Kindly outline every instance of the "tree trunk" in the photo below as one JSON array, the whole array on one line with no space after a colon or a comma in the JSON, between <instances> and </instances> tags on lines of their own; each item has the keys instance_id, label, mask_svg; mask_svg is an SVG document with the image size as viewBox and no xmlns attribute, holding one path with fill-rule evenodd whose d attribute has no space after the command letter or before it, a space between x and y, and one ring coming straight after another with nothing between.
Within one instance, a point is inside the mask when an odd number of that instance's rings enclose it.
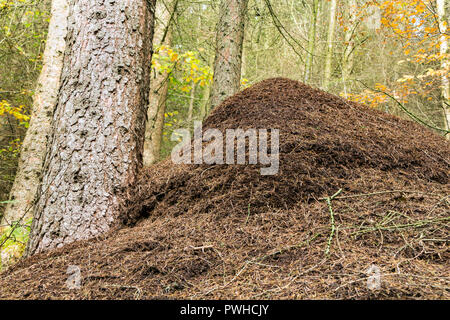
<instances>
[{"instance_id":1,"label":"tree trunk","mask_svg":"<svg viewBox=\"0 0 450 320\"><path fill-rule=\"evenodd\" d=\"M200 116L202 121L204 120L209 113L209 109L211 100L211 93L212 83L209 83L209 80L204 87L203 94L203 100L200 107ZM210 55L208 60L208 64L211 69L212 70L214 66L214 55Z\"/></svg>"},{"instance_id":2,"label":"tree trunk","mask_svg":"<svg viewBox=\"0 0 450 320\"><path fill-rule=\"evenodd\" d=\"M355 30L357 27L356 23L357 13L357 0L349 0L348 4L349 8L348 30L345 33L345 44L346 46L344 52L342 70L342 77L344 88L344 93L347 94L347 82L353 69L354 63L354 47L355 49L354 40Z\"/></svg>"},{"instance_id":3,"label":"tree trunk","mask_svg":"<svg viewBox=\"0 0 450 320\"><path fill-rule=\"evenodd\" d=\"M165 119L166 101L167 94L168 90L168 81L165 82L162 93L164 99L161 98L158 108L154 125L154 129L151 136L152 150L153 158L147 158L151 160L145 164L148 166L159 161L160 157L161 144L163 133Z\"/></svg>"},{"instance_id":4,"label":"tree trunk","mask_svg":"<svg viewBox=\"0 0 450 320\"><path fill-rule=\"evenodd\" d=\"M439 28L441 33L439 45L440 45L440 55L443 56L447 54L448 48L448 43L446 34L447 30L446 14L445 9L445 0L437 0L437 7L439 22ZM444 119L444 127L446 130L450 130L450 109L449 105L450 101L450 91L449 80L445 72L442 77L442 97L443 101L442 103ZM441 59L441 69L446 71L449 67L449 63L448 59ZM446 138L450 140L450 134L447 134Z\"/></svg>"},{"instance_id":5,"label":"tree trunk","mask_svg":"<svg viewBox=\"0 0 450 320\"><path fill-rule=\"evenodd\" d=\"M46 151L48 138L51 132L51 121L57 100L65 48L66 45L65 38L67 32L68 0L52 0L51 17L43 60L43 66L35 93L31 118L30 125L23 142L16 176L10 194L11 203L7 205L1 225L7 225L19 221L23 221L31 217L33 212L33 203L39 186L42 169Z\"/></svg>"},{"instance_id":6,"label":"tree trunk","mask_svg":"<svg viewBox=\"0 0 450 320\"><path fill-rule=\"evenodd\" d=\"M227 98L239 91L240 87L243 41L244 37L245 15L247 8L248 0L221 0L219 23L218 21L216 40L216 50L214 66L214 74L211 97L211 109L218 105Z\"/></svg>"},{"instance_id":7,"label":"tree trunk","mask_svg":"<svg viewBox=\"0 0 450 320\"><path fill-rule=\"evenodd\" d=\"M325 62L325 66L323 86L324 90L328 90L331 76L332 66L332 61L334 46L334 36L336 20L336 12L337 0L331 0L331 3L329 15L329 25L327 41L327 52Z\"/></svg>"},{"instance_id":8,"label":"tree trunk","mask_svg":"<svg viewBox=\"0 0 450 320\"><path fill-rule=\"evenodd\" d=\"M193 112L195 100L196 85L194 82L192 85L192 88L190 92L190 96L188 114L188 119L187 119L189 124L191 124L193 116Z\"/></svg>"},{"instance_id":9,"label":"tree trunk","mask_svg":"<svg viewBox=\"0 0 450 320\"><path fill-rule=\"evenodd\" d=\"M164 117L169 84L168 75L166 72L159 72L157 70L152 78L150 90L145 137L144 152L143 158L144 166L149 166L155 163L159 160L161 142L164 123ZM163 45L171 46L172 38L172 34L170 26L172 13L166 8L170 8L176 11L177 0L173 0L173 5L169 4L166 6L162 1L158 1L156 5L156 15L159 20L155 26L155 32L153 40L154 46Z\"/></svg>"},{"instance_id":10,"label":"tree trunk","mask_svg":"<svg viewBox=\"0 0 450 320\"><path fill-rule=\"evenodd\" d=\"M205 86L203 92L203 99L201 103L200 110L200 120L203 121L206 117L208 113L208 106L210 102L211 86L209 84Z\"/></svg>"},{"instance_id":11,"label":"tree trunk","mask_svg":"<svg viewBox=\"0 0 450 320\"><path fill-rule=\"evenodd\" d=\"M75 0L70 2L66 48L59 92L53 120L53 130L44 164L43 180L38 194L31 234L27 249L28 255L58 247L79 240L89 239L107 231L117 222L119 194L123 187L134 181L142 162L146 112L148 101L154 10L155 0Z\"/></svg>"},{"instance_id":12,"label":"tree trunk","mask_svg":"<svg viewBox=\"0 0 450 320\"><path fill-rule=\"evenodd\" d=\"M309 82L311 75L314 56L315 50L316 38L317 20L319 4L319 0L314 0L312 6L312 13L311 13L309 30L308 39L308 50L305 64L305 68L304 81L305 83Z\"/></svg>"}]
</instances>

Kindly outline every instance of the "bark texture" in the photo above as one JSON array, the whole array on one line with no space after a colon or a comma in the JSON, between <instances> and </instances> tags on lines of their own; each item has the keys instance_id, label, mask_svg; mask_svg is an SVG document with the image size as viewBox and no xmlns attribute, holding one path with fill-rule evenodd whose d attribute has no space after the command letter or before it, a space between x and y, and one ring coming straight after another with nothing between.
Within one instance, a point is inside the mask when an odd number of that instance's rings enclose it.
<instances>
[{"instance_id":1,"label":"bark texture","mask_svg":"<svg viewBox=\"0 0 450 320\"><path fill-rule=\"evenodd\" d=\"M357 27L357 0L348 0L349 11L348 18L349 24L348 29L345 33L345 43L346 47L344 51L342 66L342 77L344 88L344 93L347 94L347 82L349 79L354 66L354 55L355 43L354 39L355 31Z\"/></svg>"},{"instance_id":2,"label":"bark texture","mask_svg":"<svg viewBox=\"0 0 450 320\"><path fill-rule=\"evenodd\" d=\"M448 28L446 19L445 0L437 0L437 7L439 22L439 27L441 35L440 38L440 55L445 56L448 51L448 42L446 34ZM450 130L450 109L449 105L450 101L450 85L449 80L445 72L442 77L442 97L443 101L442 105L443 109L445 130ZM441 70L447 70L450 68L448 59L442 59L441 66ZM450 140L450 134L447 134L446 138Z\"/></svg>"},{"instance_id":3,"label":"bark texture","mask_svg":"<svg viewBox=\"0 0 450 320\"><path fill-rule=\"evenodd\" d=\"M70 2L67 41L59 95L53 119L53 130L44 165L44 174L35 210L31 236L27 249L28 255L65 245L77 240L88 239L108 231L115 222L118 210L118 192L127 184L133 182L142 163L146 108L148 101L154 9L155 0L75 0Z\"/></svg>"},{"instance_id":4,"label":"bark texture","mask_svg":"<svg viewBox=\"0 0 450 320\"><path fill-rule=\"evenodd\" d=\"M304 82L307 83L309 82L311 76L312 70L313 61L315 53L316 37L317 23L317 19L319 7L319 0L313 0L312 6L312 10L310 18L310 22L308 34L308 50L306 59L305 63L305 67Z\"/></svg>"},{"instance_id":5,"label":"bark texture","mask_svg":"<svg viewBox=\"0 0 450 320\"><path fill-rule=\"evenodd\" d=\"M7 225L20 220L32 217L34 200L39 186L42 169L47 147L48 138L51 132L51 124L54 108L57 101L64 54L66 44L65 39L67 31L68 0L52 0L51 16L46 45L43 60L43 68L40 75L34 97L32 114L29 127L23 142L17 171L13 186L10 192L10 200L15 202L10 203L6 208L1 225Z\"/></svg>"},{"instance_id":6,"label":"bark texture","mask_svg":"<svg viewBox=\"0 0 450 320\"><path fill-rule=\"evenodd\" d=\"M147 120L145 133L144 156L143 155L144 166L149 166L157 162L159 159L164 121L164 116L166 108L166 103L169 83L167 72L156 72L152 75L149 99L149 104L147 114ZM161 45L171 46L172 36L170 25L171 17L176 7L178 0L175 0L168 4L158 1L156 5L156 16L158 19L155 26L155 31L153 41L154 46Z\"/></svg>"},{"instance_id":7,"label":"bark texture","mask_svg":"<svg viewBox=\"0 0 450 320\"><path fill-rule=\"evenodd\" d=\"M192 85L192 88L190 92L190 98L189 102L188 115L187 120L189 124L191 124L193 117L193 112L194 108L195 100L196 84L194 82Z\"/></svg>"},{"instance_id":8,"label":"bark texture","mask_svg":"<svg viewBox=\"0 0 450 320\"><path fill-rule=\"evenodd\" d=\"M326 91L329 87L332 69L332 60L334 48L334 37L336 21L336 14L337 0L331 0L329 16L329 24L327 40L327 52L325 60L325 65L324 78L323 87Z\"/></svg>"},{"instance_id":9,"label":"bark texture","mask_svg":"<svg viewBox=\"0 0 450 320\"><path fill-rule=\"evenodd\" d=\"M245 15L247 8L248 0L221 0L219 23L218 21L216 40L216 50L214 66L214 75L211 96L211 109L218 105L227 98L239 91L240 87L243 41L245 25Z\"/></svg>"},{"instance_id":10,"label":"bark texture","mask_svg":"<svg viewBox=\"0 0 450 320\"><path fill-rule=\"evenodd\" d=\"M209 113L209 109L211 105L211 91L212 85L209 85L209 84L204 87L203 92L203 101L201 102L200 111L200 120L203 121ZM214 55L210 55L209 59L208 64L211 69L211 71L214 67L214 59L215 59Z\"/></svg>"}]
</instances>

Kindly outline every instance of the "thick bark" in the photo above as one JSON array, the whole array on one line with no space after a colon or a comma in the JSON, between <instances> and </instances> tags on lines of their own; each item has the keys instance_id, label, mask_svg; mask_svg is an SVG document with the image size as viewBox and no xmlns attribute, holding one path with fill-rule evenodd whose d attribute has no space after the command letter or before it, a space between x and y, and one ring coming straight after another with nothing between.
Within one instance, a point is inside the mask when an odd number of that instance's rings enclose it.
<instances>
[{"instance_id":1,"label":"thick bark","mask_svg":"<svg viewBox=\"0 0 450 320\"><path fill-rule=\"evenodd\" d=\"M167 72L155 72L151 82L145 135L144 154L143 156L144 166L149 166L157 162L159 159L164 122L164 117L169 84ZM159 19L155 26L155 32L153 40L154 46L161 45L171 46L172 35L170 26L170 22L173 11L176 9L177 0L173 0L171 4L165 5L162 1L158 1L156 5L156 16ZM166 8L171 8L171 12Z\"/></svg>"},{"instance_id":2,"label":"thick bark","mask_svg":"<svg viewBox=\"0 0 450 320\"><path fill-rule=\"evenodd\" d=\"M214 76L211 95L211 109L218 105L227 98L239 91L240 87L243 41L244 37L245 19L245 15L247 8L248 0L221 0L219 23L218 21L216 40L216 52L214 66Z\"/></svg>"},{"instance_id":3,"label":"thick bark","mask_svg":"<svg viewBox=\"0 0 450 320\"><path fill-rule=\"evenodd\" d=\"M332 64L332 60L334 48L334 38L336 19L336 12L337 0L331 0L330 10L329 15L329 24L327 42L327 51L325 61L325 66L323 86L324 90L328 90L331 76Z\"/></svg>"},{"instance_id":4,"label":"thick bark","mask_svg":"<svg viewBox=\"0 0 450 320\"><path fill-rule=\"evenodd\" d=\"M440 55L443 56L447 54L448 48L448 43L446 34L447 30L446 16L445 7L445 0L437 0L437 7L439 22L439 27L441 35L439 45L440 43ZM442 103L445 129L450 131L450 108L448 104L450 103L450 89L449 80L445 72L442 77L442 97L443 101ZM442 59L441 66L441 70L447 70L449 67L449 63L448 59ZM450 140L450 134L447 134L446 138Z\"/></svg>"},{"instance_id":5,"label":"thick bark","mask_svg":"<svg viewBox=\"0 0 450 320\"><path fill-rule=\"evenodd\" d=\"M5 225L22 220L28 219L32 216L34 200L38 189L49 136L51 132L51 121L56 103L60 84L60 80L66 43L65 38L67 32L68 0L52 0L51 17L43 60L43 68L40 75L34 97L32 115L29 128L23 142L17 171L14 183L10 193L10 198L13 202L8 204L1 224Z\"/></svg>"},{"instance_id":6,"label":"thick bark","mask_svg":"<svg viewBox=\"0 0 450 320\"><path fill-rule=\"evenodd\" d=\"M354 63L354 47L355 49L354 40L355 30L357 26L356 24L357 14L357 0L348 0L349 12L349 25L347 30L345 33L345 43L346 47L345 47L342 65L342 77L344 88L344 93L347 94L347 82L350 76L353 69Z\"/></svg>"},{"instance_id":7,"label":"thick bark","mask_svg":"<svg viewBox=\"0 0 450 320\"><path fill-rule=\"evenodd\" d=\"M304 82L307 83L310 79L312 71L312 68L315 51L316 40L317 20L319 5L319 0L313 0L312 6L312 10L310 18L310 22L308 36L308 50L305 65Z\"/></svg>"},{"instance_id":8,"label":"thick bark","mask_svg":"<svg viewBox=\"0 0 450 320\"><path fill-rule=\"evenodd\" d=\"M27 254L33 254L67 244L77 240L88 239L108 231L115 222L118 214L118 194L124 186L134 181L142 162L146 112L148 101L154 10L154 0L75 0L70 3L66 49L59 93L52 124L53 130L44 164L43 180L38 196Z\"/></svg>"}]
</instances>

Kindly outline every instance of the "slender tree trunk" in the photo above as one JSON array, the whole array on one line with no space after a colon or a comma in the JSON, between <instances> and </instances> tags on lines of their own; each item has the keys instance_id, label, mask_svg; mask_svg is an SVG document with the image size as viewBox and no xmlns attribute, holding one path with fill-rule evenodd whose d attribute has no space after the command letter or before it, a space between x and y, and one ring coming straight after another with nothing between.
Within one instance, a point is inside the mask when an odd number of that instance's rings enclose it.
<instances>
[{"instance_id":1,"label":"slender tree trunk","mask_svg":"<svg viewBox=\"0 0 450 320\"><path fill-rule=\"evenodd\" d=\"M241 64L241 78L245 78L247 74L247 62L246 51L243 45Z\"/></svg>"},{"instance_id":2,"label":"slender tree trunk","mask_svg":"<svg viewBox=\"0 0 450 320\"><path fill-rule=\"evenodd\" d=\"M5 113L0 116L0 148L7 147L12 139L11 138L15 137L14 132L11 130L9 122L9 113ZM0 95L0 101L4 100Z\"/></svg>"},{"instance_id":3,"label":"slender tree trunk","mask_svg":"<svg viewBox=\"0 0 450 320\"><path fill-rule=\"evenodd\" d=\"M157 76L152 79L153 83L158 83L160 88L154 88L154 89L150 98L150 106L147 113L147 122L145 135L144 154L143 158L144 160L144 166L148 167L159 161L160 156L161 142L164 125L167 95L168 95L169 80L166 73L164 77Z\"/></svg>"},{"instance_id":4,"label":"slender tree trunk","mask_svg":"<svg viewBox=\"0 0 450 320\"><path fill-rule=\"evenodd\" d=\"M216 40L216 52L214 66L214 77L212 86L211 101L211 108L214 108L227 98L239 91L240 87L242 56L245 22L245 15L247 8L248 0L221 0L219 23L218 21Z\"/></svg>"},{"instance_id":5,"label":"slender tree trunk","mask_svg":"<svg viewBox=\"0 0 450 320\"><path fill-rule=\"evenodd\" d=\"M156 162L159 161L160 157L161 144L163 133L164 123L165 119L166 101L165 97L164 100L160 99L161 103L158 108L156 118L154 125L154 130L151 137L153 154L152 162L147 163L147 166ZM167 97L168 87L168 82L165 82L163 90L164 96Z\"/></svg>"},{"instance_id":6,"label":"slender tree trunk","mask_svg":"<svg viewBox=\"0 0 450 320\"><path fill-rule=\"evenodd\" d=\"M347 82L353 69L354 63L354 47L355 49L354 40L355 28L357 27L356 23L357 7L357 0L349 0L348 2L349 10L348 29L345 33L345 45L346 45L343 58L342 67L342 77L344 88L344 93L347 94Z\"/></svg>"},{"instance_id":7,"label":"slender tree trunk","mask_svg":"<svg viewBox=\"0 0 450 320\"><path fill-rule=\"evenodd\" d=\"M144 154L143 156L144 166L149 166L155 163L159 160L164 122L164 117L169 84L168 75L166 72L160 72L156 71L153 76L151 83L145 135ZM177 0L165 5L162 1L157 1L156 8L156 16L159 20L155 26L155 32L153 40L154 46L163 45L171 46L172 38L172 34L170 26L170 22L173 11L169 13L169 10L176 10Z\"/></svg>"},{"instance_id":8,"label":"slender tree trunk","mask_svg":"<svg viewBox=\"0 0 450 320\"><path fill-rule=\"evenodd\" d=\"M440 43L440 55L443 56L447 54L448 48L448 43L446 34L447 30L446 14L445 9L445 0L437 0L437 7L439 22L439 27L441 35L439 45ZM450 89L449 80L446 73L442 77L442 97L443 101L442 103L445 129L450 131L450 105L449 107L450 99ZM449 68L449 63L448 59L442 59L441 65L441 69L445 70ZM447 134L446 138L450 140L450 134Z\"/></svg>"},{"instance_id":9,"label":"slender tree trunk","mask_svg":"<svg viewBox=\"0 0 450 320\"><path fill-rule=\"evenodd\" d=\"M201 120L205 119L208 114L209 114L209 110L211 99L211 92L212 84L209 83L209 80L207 84L204 88L203 100L200 108L200 112ZM208 64L211 69L213 69L214 65L214 55L210 55L209 59Z\"/></svg>"},{"instance_id":10,"label":"slender tree trunk","mask_svg":"<svg viewBox=\"0 0 450 320\"><path fill-rule=\"evenodd\" d=\"M190 124L192 121L193 116L193 112L195 100L196 84L194 83L190 92L190 96L188 114L188 123Z\"/></svg>"},{"instance_id":11,"label":"slender tree trunk","mask_svg":"<svg viewBox=\"0 0 450 320\"><path fill-rule=\"evenodd\" d=\"M146 112L148 101L154 10L155 0L72 0L70 6L66 49L58 98L52 123L53 130L44 164L43 180L38 194L31 234L27 249L29 255L65 245L74 241L88 239L108 231L117 220L118 214L119 193L123 187L134 181L142 162Z\"/></svg>"},{"instance_id":12,"label":"slender tree trunk","mask_svg":"<svg viewBox=\"0 0 450 320\"><path fill-rule=\"evenodd\" d=\"M211 89L211 85L206 85L204 88L203 100L201 104L200 111L200 116L201 120L204 120L208 113L208 106L210 102Z\"/></svg>"},{"instance_id":13,"label":"slender tree trunk","mask_svg":"<svg viewBox=\"0 0 450 320\"><path fill-rule=\"evenodd\" d=\"M42 169L46 151L48 138L51 132L51 121L57 100L65 48L66 45L65 38L67 32L68 0L52 0L51 16L46 45L43 60L43 66L35 93L31 118L30 125L23 142L16 176L10 194L10 199L13 203L8 204L1 224L6 225L21 220L25 220L31 217L33 212L33 203L39 186Z\"/></svg>"},{"instance_id":14,"label":"slender tree trunk","mask_svg":"<svg viewBox=\"0 0 450 320\"><path fill-rule=\"evenodd\" d=\"M323 86L324 90L328 90L331 76L332 66L332 60L334 48L334 38L336 19L336 12L337 0L331 0L330 10L329 15L329 25L327 41L327 50L325 62L325 66Z\"/></svg>"},{"instance_id":15,"label":"slender tree trunk","mask_svg":"<svg viewBox=\"0 0 450 320\"><path fill-rule=\"evenodd\" d=\"M310 22L308 38L308 51L305 64L305 68L304 81L305 83L309 82L311 76L312 70L313 61L315 52L316 36L317 24L317 20L319 4L319 0L314 0L312 6L312 12L310 18Z\"/></svg>"}]
</instances>

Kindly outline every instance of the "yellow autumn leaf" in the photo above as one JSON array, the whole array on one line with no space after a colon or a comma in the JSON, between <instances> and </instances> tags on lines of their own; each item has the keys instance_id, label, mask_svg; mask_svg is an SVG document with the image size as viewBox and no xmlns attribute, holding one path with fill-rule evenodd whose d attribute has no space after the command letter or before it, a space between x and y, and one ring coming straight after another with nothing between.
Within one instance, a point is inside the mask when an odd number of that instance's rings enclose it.
<instances>
[{"instance_id":1,"label":"yellow autumn leaf","mask_svg":"<svg viewBox=\"0 0 450 320\"><path fill-rule=\"evenodd\" d=\"M189 87L191 86L183 86L181 89L181 91L185 92L189 92L191 88Z\"/></svg>"}]
</instances>

